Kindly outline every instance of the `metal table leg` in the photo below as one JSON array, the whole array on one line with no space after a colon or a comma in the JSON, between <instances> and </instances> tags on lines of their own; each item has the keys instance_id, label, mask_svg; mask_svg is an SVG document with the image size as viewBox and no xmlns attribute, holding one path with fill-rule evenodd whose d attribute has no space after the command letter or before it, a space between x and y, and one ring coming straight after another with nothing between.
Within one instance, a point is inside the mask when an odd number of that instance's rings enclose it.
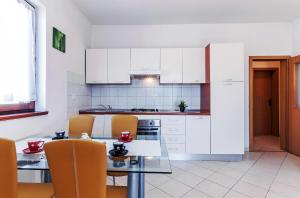
<instances>
[{"instance_id":1,"label":"metal table leg","mask_svg":"<svg viewBox=\"0 0 300 198\"><path fill-rule=\"evenodd\" d=\"M128 198L139 198L139 173L129 173L128 176L128 183L127 181L128 189Z\"/></svg>"},{"instance_id":2,"label":"metal table leg","mask_svg":"<svg viewBox=\"0 0 300 198\"><path fill-rule=\"evenodd\" d=\"M145 174L143 173L139 173L139 198L144 198L145 196ZM144 167L144 157L139 157L140 166L143 167Z\"/></svg>"}]
</instances>

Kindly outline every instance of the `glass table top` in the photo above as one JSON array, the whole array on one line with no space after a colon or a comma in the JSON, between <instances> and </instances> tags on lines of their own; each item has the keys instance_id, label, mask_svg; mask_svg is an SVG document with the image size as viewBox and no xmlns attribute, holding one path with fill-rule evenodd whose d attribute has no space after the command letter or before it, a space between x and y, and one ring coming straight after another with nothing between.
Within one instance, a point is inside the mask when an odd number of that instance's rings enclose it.
<instances>
[{"instance_id":1,"label":"glass table top","mask_svg":"<svg viewBox=\"0 0 300 198\"><path fill-rule=\"evenodd\" d=\"M161 141L159 137L155 136L151 136L137 136L137 140L160 140L161 152L161 156L154 157L140 156L131 156L117 157L107 156L107 171L112 172L121 172L144 173L152 173L167 174L171 174L172 172L167 150L166 145ZM49 170L45 154L41 154L27 155L21 153L17 153L18 169L21 170ZM109 139L111 138L96 136L92 136L92 139ZM48 136L42 138L52 138ZM35 138L39 138L36 135Z\"/></svg>"}]
</instances>

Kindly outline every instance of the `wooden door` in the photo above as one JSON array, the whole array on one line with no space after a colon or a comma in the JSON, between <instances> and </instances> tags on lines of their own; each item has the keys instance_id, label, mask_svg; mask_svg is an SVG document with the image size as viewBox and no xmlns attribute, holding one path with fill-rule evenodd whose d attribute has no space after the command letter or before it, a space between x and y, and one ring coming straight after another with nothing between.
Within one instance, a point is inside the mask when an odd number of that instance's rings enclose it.
<instances>
[{"instance_id":1,"label":"wooden door","mask_svg":"<svg viewBox=\"0 0 300 198\"><path fill-rule=\"evenodd\" d=\"M293 154L300 156L300 56L298 56L290 59L289 70L289 80L288 78L289 86L288 90L289 102L289 123L288 144L288 151Z\"/></svg>"},{"instance_id":2,"label":"wooden door","mask_svg":"<svg viewBox=\"0 0 300 198\"><path fill-rule=\"evenodd\" d=\"M271 135L272 133L272 75L273 71L255 71L254 73L253 96L254 102L253 100L254 109L253 107L254 113L254 134L255 136L260 135Z\"/></svg>"}]
</instances>

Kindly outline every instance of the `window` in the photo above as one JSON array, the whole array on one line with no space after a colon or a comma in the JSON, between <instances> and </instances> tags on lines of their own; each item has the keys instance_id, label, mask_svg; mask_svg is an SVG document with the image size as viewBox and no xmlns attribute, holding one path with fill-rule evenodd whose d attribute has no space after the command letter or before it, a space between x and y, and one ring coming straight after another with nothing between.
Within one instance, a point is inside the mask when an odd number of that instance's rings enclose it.
<instances>
[{"instance_id":1,"label":"window","mask_svg":"<svg viewBox=\"0 0 300 198\"><path fill-rule=\"evenodd\" d=\"M35 8L24 0L5 0L0 9L1 40L0 51L0 114L4 114L35 111L36 89L36 79L35 56L36 52L35 45L36 32L35 23Z\"/></svg>"}]
</instances>

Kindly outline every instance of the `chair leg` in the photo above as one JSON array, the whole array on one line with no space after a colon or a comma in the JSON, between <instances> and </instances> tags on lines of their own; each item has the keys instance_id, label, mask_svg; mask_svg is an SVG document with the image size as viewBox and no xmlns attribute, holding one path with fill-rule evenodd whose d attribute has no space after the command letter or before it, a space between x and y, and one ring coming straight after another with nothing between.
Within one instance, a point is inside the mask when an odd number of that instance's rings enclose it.
<instances>
[{"instance_id":1,"label":"chair leg","mask_svg":"<svg viewBox=\"0 0 300 198\"><path fill-rule=\"evenodd\" d=\"M113 185L115 186L116 185L115 180L115 176L113 176Z\"/></svg>"}]
</instances>

